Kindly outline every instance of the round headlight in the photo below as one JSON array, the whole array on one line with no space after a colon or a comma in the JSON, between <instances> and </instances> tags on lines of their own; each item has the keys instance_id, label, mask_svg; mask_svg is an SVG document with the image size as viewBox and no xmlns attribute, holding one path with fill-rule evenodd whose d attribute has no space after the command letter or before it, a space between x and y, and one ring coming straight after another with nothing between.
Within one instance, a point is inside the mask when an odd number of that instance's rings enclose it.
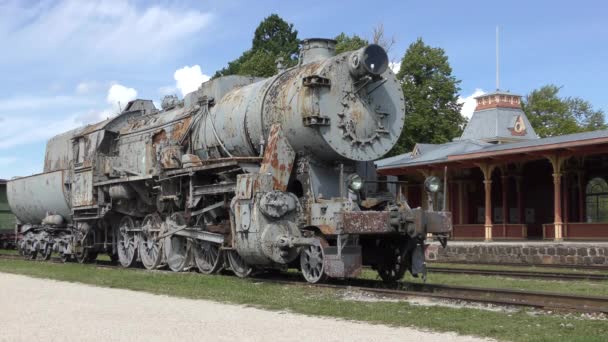
<instances>
[{"instance_id":1,"label":"round headlight","mask_svg":"<svg viewBox=\"0 0 608 342\"><path fill-rule=\"evenodd\" d=\"M441 181L438 177L434 176L429 176L431 177L427 177L424 183L426 191L433 193L438 192L441 186Z\"/></svg>"},{"instance_id":2,"label":"round headlight","mask_svg":"<svg viewBox=\"0 0 608 342\"><path fill-rule=\"evenodd\" d=\"M347 183L349 188L354 191L360 191L363 186L363 180L359 175L355 174L351 174L347 179Z\"/></svg>"}]
</instances>

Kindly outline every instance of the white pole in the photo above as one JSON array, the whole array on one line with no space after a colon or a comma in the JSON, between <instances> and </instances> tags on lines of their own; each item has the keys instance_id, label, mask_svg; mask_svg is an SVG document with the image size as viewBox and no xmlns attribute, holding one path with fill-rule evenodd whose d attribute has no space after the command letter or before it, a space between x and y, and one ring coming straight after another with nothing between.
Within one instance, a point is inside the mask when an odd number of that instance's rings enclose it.
<instances>
[{"instance_id":1,"label":"white pole","mask_svg":"<svg viewBox=\"0 0 608 342\"><path fill-rule=\"evenodd\" d=\"M496 26L496 89L498 92L499 88L499 28L500 27Z\"/></svg>"}]
</instances>

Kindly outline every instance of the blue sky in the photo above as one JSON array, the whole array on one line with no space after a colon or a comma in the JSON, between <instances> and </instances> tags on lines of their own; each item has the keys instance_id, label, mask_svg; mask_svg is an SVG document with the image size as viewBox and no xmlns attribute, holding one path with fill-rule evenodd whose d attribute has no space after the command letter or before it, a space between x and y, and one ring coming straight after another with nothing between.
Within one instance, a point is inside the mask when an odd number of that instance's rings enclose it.
<instances>
[{"instance_id":1,"label":"blue sky","mask_svg":"<svg viewBox=\"0 0 608 342\"><path fill-rule=\"evenodd\" d=\"M608 38L607 3L603 1L392 1L217 1L36 1L0 0L0 151L0 179L41 172L46 140L57 133L113 115L118 109L117 101L123 103L135 97L153 99L158 103L163 94L188 91L250 47L254 29L264 17L274 12L295 25L300 37L333 37L341 32L369 37L373 27L382 23L388 36L395 37L396 43L390 51L391 58L398 63L410 42L421 36L429 45L445 48L456 77L461 80L461 98L470 101L471 95L494 89L495 57L495 26L501 26L501 89L523 94L545 84L552 83L563 86L562 95L580 96L588 100L597 108L608 112L608 97L604 80L608 79Z\"/></svg>"}]
</instances>

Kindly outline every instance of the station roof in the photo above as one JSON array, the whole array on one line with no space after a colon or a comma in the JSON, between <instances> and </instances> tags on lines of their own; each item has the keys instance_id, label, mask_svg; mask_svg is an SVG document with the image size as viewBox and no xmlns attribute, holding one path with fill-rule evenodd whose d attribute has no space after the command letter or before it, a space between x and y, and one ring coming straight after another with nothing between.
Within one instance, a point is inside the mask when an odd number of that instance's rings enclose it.
<instances>
[{"instance_id":1,"label":"station roof","mask_svg":"<svg viewBox=\"0 0 608 342\"><path fill-rule=\"evenodd\" d=\"M384 174L398 174L405 169L414 169L452 164L462 168L472 167L477 162L486 160L509 161L540 159L553 153L560 153L560 155L587 155L602 152L608 152L608 130L594 131L551 137L501 144L492 144L479 141L461 140L443 144L421 155L415 155L416 149L411 153L380 160L375 163L379 173Z\"/></svg>"}]
</instances>

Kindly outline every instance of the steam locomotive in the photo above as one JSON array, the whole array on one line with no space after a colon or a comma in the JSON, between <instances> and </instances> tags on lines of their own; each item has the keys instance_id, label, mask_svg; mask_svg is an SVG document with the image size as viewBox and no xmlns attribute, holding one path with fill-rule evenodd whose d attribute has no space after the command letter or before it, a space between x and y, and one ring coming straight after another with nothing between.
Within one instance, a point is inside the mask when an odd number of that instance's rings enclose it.
<instances>
[{"instance_id":1,"label":"steam locomotive","mask_svg":"<svg viewBox=\"0 0 608 342\"><path fill-rule=\"evenodd\" d=\"M307 282L316 283L327 277L341 278L356 277L364 265L370 265L387 282L400 279L408 269L414 275L425 275L424 251L427 235L433 235L443 241L451 230L450 213L410 207L400 193L364 193L365 180L356 172L361 163L379 158L391 149L399 137L404 124L405 108L399 82L388 66L388 56L382 47L372 44L355 51L335 55L335 41L327 39L303 40L298 66L279 70L277 75L264 79L240 76L219 77L206 82L181 100L174 96L164 97L159 111L150 100L133 100L115 117L58 135L47 142L43 173L8 181L8 201L19 222L21 253L29 258L47 259L56 252L66 261L90 262L103 252L126 268L140 263L148 269L167 267L176 272L194 267L208 275L227 267L239 277L246 277L254 270L299 268Z\"/></svg>"}]
</instances>

